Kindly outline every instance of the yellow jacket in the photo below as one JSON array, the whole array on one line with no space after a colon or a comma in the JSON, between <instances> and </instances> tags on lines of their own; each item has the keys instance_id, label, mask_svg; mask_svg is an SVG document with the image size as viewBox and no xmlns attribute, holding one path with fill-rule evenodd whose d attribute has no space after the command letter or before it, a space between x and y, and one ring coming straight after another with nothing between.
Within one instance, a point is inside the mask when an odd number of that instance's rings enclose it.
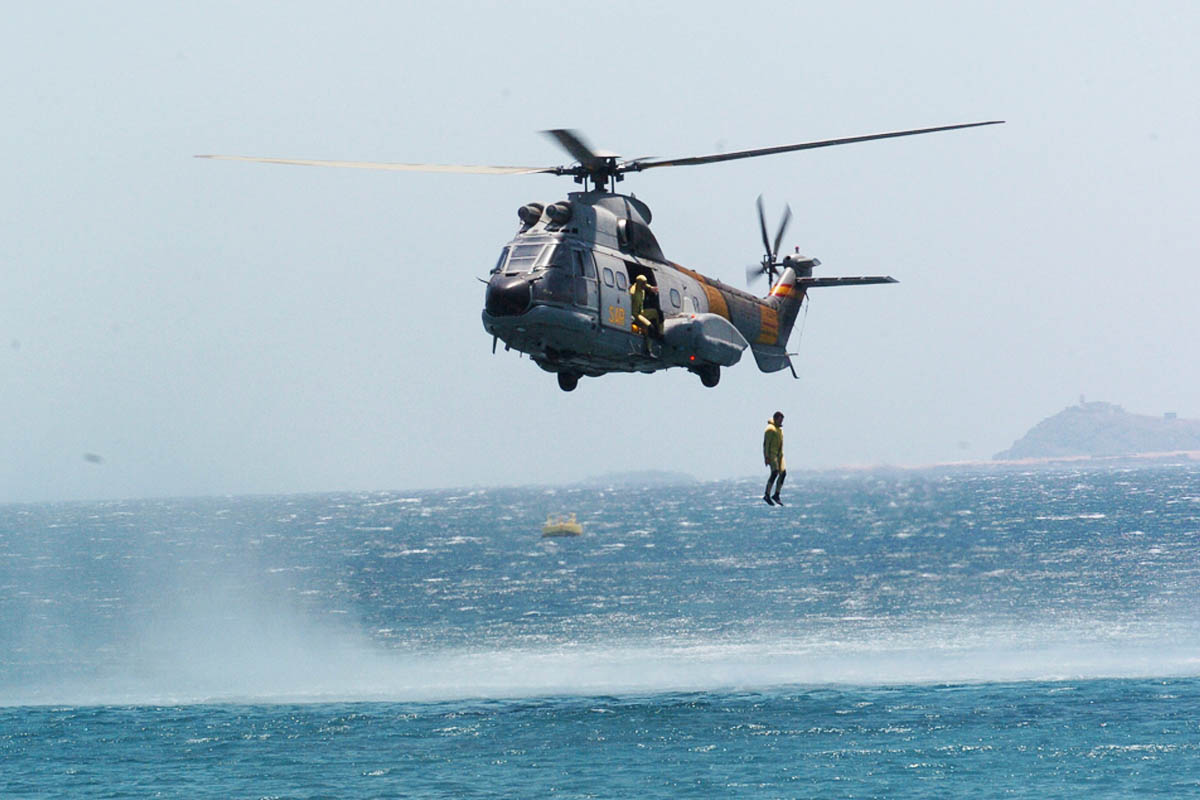
<instances>
[{"instance_id":1,"label":"yellow jacket","mask_svg":"<svg viewBox=\"0 0 1200 800\"><path fill-rule=\"evenodd\" d=\"M773 469L781 471L786 469L783 453L783 432L781 427L776 425L773 420L769 420L764 432L763 447L763 453L766 463Z\"/></svg>"},{"instance_id":2,"label":"yellow jacket","mask_svg":"<svg viewBox=\"0 0 1200 800\"><path fill-rule=\"evenodd\" d=\"M635 280L629 288L629 293L632 297L631 302L632 311L631 315L635 320L638 315L642 314L645 306L646 284Z\"/></svg>"}]
</instances>

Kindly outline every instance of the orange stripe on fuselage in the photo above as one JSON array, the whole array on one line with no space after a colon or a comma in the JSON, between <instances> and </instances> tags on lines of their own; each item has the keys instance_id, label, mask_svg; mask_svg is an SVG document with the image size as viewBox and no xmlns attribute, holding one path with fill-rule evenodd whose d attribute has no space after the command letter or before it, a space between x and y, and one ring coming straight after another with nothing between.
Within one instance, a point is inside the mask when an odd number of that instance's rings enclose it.
<instances>
[{"instance_id":1,"label":"orange stripe on fuselage","mask_svg":"<svg viewBox=\"0 0 1200 800\"><path fill-rule=\"evenodd\" d=\"M729 311L728 304L724 295L720 289L712 285L711 280L702 274L672 262L671 266L698 282L705 293L707 299L709 312L716 314L732 322L732 318Z\"/></svg>"},{"instance_id":2,"label":"orange stripe on fuselage","mask_svg":"<svg viewBox=\"0 0 1200 800\"><path fill-rule=\"evenodd\" d=\"M700 283L707 297L709 311L722 317L727 320L731 319L727 303L723 295L719 289L711 286L705 282Z\"/></svg>"},{"instance_id":3,"label":"orange stripe on fuselage","mask_svg":"<svg viewBox=\"0 0 1200 800\"><path fill-rule=\"evenodd\" d=\"M706 295L710 312L718 315L733 323L734 321L729 310L729 304L725 292L729 291L730 295L753 304L759 310L759 331L754 343L759 344L776 345L779 339L779 313L776 307L746 293L735 290L694 271L673 263L673 267L697 281L703 289ZM776 286L771 296L780 298L803 297L804 291L799 286Z\"/></svg>"},{"instance_id":4,"label":"orange stripe on fuselage","mask_svg":"<svg viewBox=\"0 0 1200 800\"><path fill-rule=\"evenodd\" d=\"M759 302L760 320L760 330L759 335L755 342L759 344L775 344L779 337L779 332L778 328L779 324L777 311L773 308Z\"/></svg>"}]
</instances>

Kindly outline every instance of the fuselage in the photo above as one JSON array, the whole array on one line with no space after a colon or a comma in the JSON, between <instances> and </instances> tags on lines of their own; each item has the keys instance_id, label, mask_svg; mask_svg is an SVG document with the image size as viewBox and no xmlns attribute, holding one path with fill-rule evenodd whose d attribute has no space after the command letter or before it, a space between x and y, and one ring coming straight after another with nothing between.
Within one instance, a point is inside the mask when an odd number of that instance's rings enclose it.
<instances>
[{"instance_id":1,"label":"fuselage","mask_svg":"<svg viewBox=\"0 0 1200 800\"><path fill-rule=\"evenodd\" d=\"M520 210L521 229L503 250L489 278L483 317L484 328L511 348L527 353L545 370L593 376L615 371L653 371L679 365L704 375L703 370L733 365L748 345L765 372L784 368L788 362L783 348L804 292L786 272L763 300L667 260L649 228L650 208L632 196L593 191L572 193L567 200L545 206L533 202ZM631 285L642 275L650 288L645 294L643 316L654 322L648 331L637 324Z\"/></svg>"}]
</instances>

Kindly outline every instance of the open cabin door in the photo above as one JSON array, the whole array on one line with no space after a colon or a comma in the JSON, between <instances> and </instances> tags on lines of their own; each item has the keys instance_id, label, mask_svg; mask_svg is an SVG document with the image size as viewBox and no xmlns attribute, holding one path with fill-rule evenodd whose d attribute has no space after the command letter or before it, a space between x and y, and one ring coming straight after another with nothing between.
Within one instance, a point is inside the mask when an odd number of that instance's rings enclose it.
<instances>
[{"instance_id":1,"label":"open cabin door","mask_svg":"<svg viewBox=\"0 0 1200 800\"><path fill-rule=\"evenodd\" d=\"M599 276L600 323L607 327L627 331L631 330L629 285L625 264L622 260L602 253L593 251Z\"/></svg>"}]
</instances>

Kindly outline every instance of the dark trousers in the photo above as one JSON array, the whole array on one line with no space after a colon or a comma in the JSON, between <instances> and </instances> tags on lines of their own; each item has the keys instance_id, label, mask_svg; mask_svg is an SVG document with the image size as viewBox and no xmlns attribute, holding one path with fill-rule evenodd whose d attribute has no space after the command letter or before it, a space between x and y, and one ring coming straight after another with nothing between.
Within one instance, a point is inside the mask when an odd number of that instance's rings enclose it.
<instances>
[{"instance_id":1,"label":"dark trousers","mask_svg":"<svg viewBox=\"0 0 1200 800\"><path fill-rule=\"evenodd\" d=\"M786 477L786 470L779 470L772 468L771 473L766 486L765 494L772 497L772 485L775 485L773 496L778 496Z\"/></svg>"}]
</instances>

